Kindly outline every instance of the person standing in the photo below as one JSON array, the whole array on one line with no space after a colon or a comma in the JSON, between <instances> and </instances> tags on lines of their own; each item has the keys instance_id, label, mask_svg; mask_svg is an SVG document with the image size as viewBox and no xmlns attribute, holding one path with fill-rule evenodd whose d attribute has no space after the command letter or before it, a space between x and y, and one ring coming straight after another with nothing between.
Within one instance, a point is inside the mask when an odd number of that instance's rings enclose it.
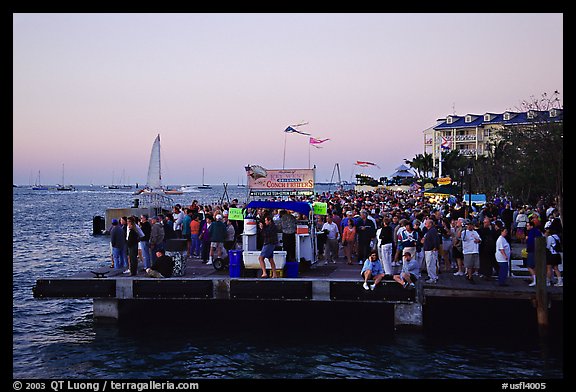
<instances>
[{"instance_id":1,"label":"person standing","mask_svg":"<svg viewBox=\"0 0 576 392\"><path fill-rule=\"evenodd\" d=\"M531 287L536 286L535 258L535 239L543 235L541 231L536 227L533 221L528 221L526 225L526 235L527 233L526 241L527 259L526 264L532 278L532 282L528 285Z\"/></svg>"},{"instance_id":2,"label":"person standing","mask_svg":"<svg viewBox=\"0 0 576 392\"><path fill-rule=\"evenodd\" d=\"M173 226L175 237L176 239L182 238L182 231L183 223L185 215L181 208L180 204L176 204L173 209Z\"/></svg>"},{"instance_id":3,"label":"person standing","mask_svg":"<svg viewBox=\"0 0 576 392\"><path fill-rule=\"evenodd\" d=\"M478 231L479 234L482 241L479 246L479 250L480 266L479 271L480 277L489 280L494 273L498 271L498 264L495 258L497 236L495 230L489 217L483 217L483 226Z\"/></svg>"},{"instance_id":4,"label":"person standing","mask_svg":"<svg viewBox=\"0 0 576 392\"><path fill-rule=\"evenodd\" d=\"M187 257L192 258L191 242L192 244L191 237L190 224L192 220L193 211L189 208L185 208L185 215L183 219L182 228L182 237L187 240L186 241L187 247L186 246L187 253Z\"/></svg>"},{"instance_id":5,"label":"person standing","mask_svg":"<svg viewBox=\"0 0 576 392\"><path fill-rule=\"evenodd\" d=\"M148 214L141 214L140 221L139 225L144 235L144 236L140 237L139 244L139 248L141 251L144 267L145 269L151 267L151 258L149 242L151 233L151 225L148 219Z\"/></svg>"},{"instance_id":6,"label":"person standing","mask_svg":"<svg viewBox=\"0 0 576 392\"><path fill-rule=\"evenodd\" d=\"M203 222L199 237L201 242L201 256L203 264L208 262L211 249L211 242L210 233L209 229L212 224L213 218L211 214L206 214L204 222Z\"/></svg>"},{"instance_id":7,"label":"person standing","mask_svg":"<svg viewBox=\"0 0 576 392\"><path fill-rule=\"evenodd\" d=\"M126 241L124 233L122 228L119 224L118 219L112 219L112 227L110 231L110 237L112 249L114 268L123 270L126 266L124 266L124 258L122 257L122 253L124 250L126 245Z\"/></svg>"},{"instance_id":8,"label":"person standing","mask_svg":"<svg viewBox=\"0 0 576 392\"><path fill-rule=\"evenodd\" d=\"M266 267L264 259L268 258L272 274L272 278L277 278L276 266L274 260L274 250L278 242L277 228L271 217L268 214L265 218L263 223L260 223L261 233L263 240L263 244L261 252L259 256L259 262L262 272L261 278L267 278L268 276L266 271Z\"/></svg>"},{"instance_id":9,"label":"person standing","mask_svg":"<svg viewBox=\"0 0 576 392\"><path fill-rule=\"evenodd\" d=\"M326 258L325 260L325 264L328 264L329 262L336 263L336 259L338 258L338 241L340 237L339 229L337 224L333 222L332 214L331 216L330 212L326 217L326 223L323 224L322 230L326 235L325 254Z\"/></svg>"},{"instance_id":10,"label":"person standing","mask_svg":"<svg viewBox=\"0 0 576 392\"><path fill-rule=\"evenodd\" d=\"M479 245L481 242L480 236L476 230L472 221L468 219L466 222L466 229L462 231L461 237L462 243L462 251L464 259L464 266L466 269L466 278L470 283L474 283L473 278L474 272L479 269L480 264L479 257Z\"/></svg>"},{"instance_id":11,"label":"person standing","mask_svg":"<svg viewBox=\"0 0 576 392\"><path fill-rule=\"evenodd\" d=\"M177 238L174 231L173 219L171 215L167 214L168 215L164 216L163 217L162 223L163 221L164 235L165 233L164 240L166 241L172 239Z\"/></svg>"},{"instance_id":12,"label":"person standing","mask_svg":"<svg viewBox=\"0 0 576 392\"><path fill-rule=\"evenodd\" d=\"M526 242L526 233L527 229L528 217L526 213L524 208L520 208L517 215L515 219L516 229L516 238L519 242L524 243Z\"/></svg>"},{"instance_id":13,"label":"person standing","mask_svg":"<svg viewBox=\"0 0 576 392\"><path fill-rule=\"evenodd\" d=\"M360 213L360 219L357 224L358 248L358 264L365 264L364 260L368 259L371 249L370 243L375 237L376 228L372 220L368 219L368 215L367 211L363 209Z\"/></svg>"},{"instance_id":14,"label":"person standing","mask_svg":"<svg viewBox=\"0 0 576 392\"><path fill-rule=\"evenodd\" d=\"M225 253L224 242L226 238L227 231L226 226L222 220L223 218L221 214L217 214L215 221L211 224L209 228L209 232L211 244L209 260L207 264L209 265L213 263L214 258L222 258Z\"/></svg>"},{"instance_id":15,"label":"person standing","mask_svg":"<svg viewBox=\"0 0 576 392\"><path fill-rule=\"evenodd\" d=\"M228 219L228 214L226 210L223 213L223 222L226 227L226 236L224 242L224 247L227 252L234 249L236 244L236 235L235 228L232 221Z\"/></svg>"},{"instance_id":16,"label":"person standing","mask_svg":"<svg viewBox=\"0 0 576 392\"><path fill-rule=\"evenodd\" d=\"M127 241L129 264L129 270L130 276L137 276L138 258L138 253L139 235L135 227L136 223L134 217L128 217L127 236ZM123 272L127 274L127 271Z\"/></svg>"},{"instance_id":17,"label":"person standing","mask_svg":"<svg viewBox=\"0 0 576 392\"><path fill-rule=\"evenodd\" d=\"M379 239L379 246L381 257L382 264L386 275L393 275L392 258L393 260L393 229L390 225L390 218L385 217L382 222L382 226L378 237Z\"/></svg>"},{"instance_id":18,"label":"person standing","mask_svg":"<svg viewBox=\"0 0 576 392\"><path fill-rule=\"evenodd\" d=\"M431 219L426 219L425 223L426 231L421 241L422 243L428 278L425 282L432 283L437 283L438 279L437 271L438 265L438 251L441 245L441 239L434 223Z\"/></svg>"},{"instance_id":19,"label":"person standing","mask_svg":"<svg viewBox=\"0 0 576 392\"><path fill-rule=\"evenodd\" d=\"M193 257L200 257L200 240L199 236L201 227L200 216L197 212L193 217L192 222L191 220L190 224L191 247L190 252Z\"/></svg>"},{"instance_id":20,"label":"person standing","mask_svg":"<svg viewBox=\"0 0 576 392\"><path fill-rule=\"evenodd\" d=\"M401 243L402 233L405 229L405 226L408 220L404 218L400 219L394 229L393 244L393 248L394 256L392 265L397 266L398 264L402 265L402 248Z\"/></svg>"},{"instance_id":21,"label":"person standing","mask_svg":"<svg viewBox=\"0 0 576 392\"><path fill-rule=\"evenodd\" d=\"M495 258L498 264L498 286L509 286L506 282L508 273L508 269L511 252L510 244L508 242L506 238L508 231L507 227L503 227L497 240L495 246L496 249L495 254Z\"/></svg>"},{"instance_id":22,"label":"person standing","mask_svg":"<svg viewBox=\"0 0 576 392\"><path fill-rule=\"evenodd\" d=\"M442 241L443 257L444 261L444 272L448 272L452 271L453 258L452 255L452 239L451 224L450 219L444 218L442 221L442 228L440 232L441 237Z\"/></svg>"},{"instance_id":23,"label":"person standing","mask_svg":"<svg viewBox=\"0 0 576 392\"><path fill-rule=\"evenodd\" d=\"M321 215L317 215L315 225L317 241L317 252L319 261L324 259L324 255L326 239L326 235L323 231L322 228L324 224L324 217Z\"/></svg>"},{"instance_id":24,"label":"person standing","mask_svg":"<svg viewBox=\"0 0 576 392\"><path fill-rule=\"evenodd\" d=\"M151 218L151 225L149 245L150 249L151 261L152 265L156 259L156 254L158 249L164 249L164 231L163 227L160 222L159 217L155 216Z\"/></svg>"},{"instance_id":25,"label":"person standing","mask_svg":"<svg viewBox=\"0 0 576 392\"><path fill-rule=\"evenodd\" d=\"M556 286L563 287L563 279L560 271L558 266L562 263L561 256L558 250L557 245L561 240L557 233L549 228L545 230L546 242L546 254L547 276L547 285L551 285L554 272L558 280L557 281Z\"/></svg>"},{"instance_id":26,"label":"person standing","mask_svg":"<svg viewBox=\"0 0 576 392\"><path fill-rule=\"evenodd\" d=\"M342 233L342 244L344 251L344 253L347 259L347 264L350 265L352 264L352 252L356 239L356 229L355 225L354 220L350 218L347 221L347 226L344 227Z\"/></svg>"},{"instance_id":27,"label":"person standing","mask_svg":"<svg viewBox=\"0 0 576 392\"><path fill-rule=\"evenodd\" d=\"M406 252L411 252L409 253L415 257L412 258L416 259L417 246L417 242L421 240L418 236L418 233L414 230L412 222L407 219L403 229L405 230L399 231L398 247L402 252L403 255Z\"/></svg>"},{"instance_id":28,"label":"person standing","mask_svg":"<svg viewBox=\"0 0 576 392\"><path fill-rule=\"evenodd\" d=\"M506 203L504 208L501 213L501 218L504 224L507 229L509 235L510 234L511 236L512 230L513 216L513 212L511 208L510 207L510 203Z\"/></svg>"},{"instance_id":29,"label":"person standing","mask_svg":"<svg viewBox=\"0 0 576 392\"><path fill-rule=\"evenodd\" d=\"M463 229L464 231L463 225L464 219L459 217L454 221L454 227L452 227L451 231L453 242L452 250L453 256L456 261L456 265L457 271L452 275L457 276L465 276L464 268L462 242L461 237Z\"/></svg>"},{"instance_id":30,"label":"person standing","mask_svg":"<svg viewBox=\"0 0 576 392\"><path fill-rule=\"evenodd\" d=\"M297 222L295 216L283 209L280 212L280 223L282 234L282 242L283 250L287 252L286 255L286 262L292 262L296 261L296 232Z\"/></svg>"}]
</instances>

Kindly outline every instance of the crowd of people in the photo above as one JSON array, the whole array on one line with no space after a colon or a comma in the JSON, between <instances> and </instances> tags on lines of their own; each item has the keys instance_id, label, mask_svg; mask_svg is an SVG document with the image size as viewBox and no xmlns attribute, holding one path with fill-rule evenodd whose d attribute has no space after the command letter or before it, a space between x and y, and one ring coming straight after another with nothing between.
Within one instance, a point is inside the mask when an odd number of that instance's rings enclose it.
<instances>
[{"instance_id":1,"label":"crowd of people","mask_svg":"<svg viewBox=\"0 0 576 392\"><path fill-rule=\"evenodd\" d=\"M342 260L349 265L358 264L367 289L374 289L386 274L404 287L409 287L424 275L427 282L436 283L442 273L451 273L473 283L478 279L495 280L500 286L506 286L511 252L511 243L516 242L525 247L527 252L526 265L531 275L529 285L535 286L535 238L546 235L547 284L563 285L563 278L558 266L561 262L562 225L558 209L553 202L542 199L534 206L526 205L513 206L512 201L504 197L496 197L482 205L467 205L461 201L449 199L435 199L422 196L421 192L379 189L375 191L359 192L347 190L318 194L310 198L291 198L296 201L321 201L327 203L327 215L316 215L315 230L317 237L317 259L327 265ZM187 243L186 257L210 264L217 258L226 257L227 252L242 243L243 220L228 220L229 208L244 207L235 199L230 203L200 205L195 199L187 208L175 204L172 214L154 216L128 217L113 220L110 232L114 268L125 269L125 273L136 274L138 262L142 262L145 270L155 270L156 254L170 238L185 238ZM268 277L263 260L273 258L269 251L279 245L272 237L277 233L281 234L283 250L287 252L287 261L295 261L295 236L297 221L306 221L308 217L293 211L258 209L249 212L258 222L258 249L263 249L260 260L263 277ZM275 226L272 235L268 224Z\"/></svg>"}]
</instances>

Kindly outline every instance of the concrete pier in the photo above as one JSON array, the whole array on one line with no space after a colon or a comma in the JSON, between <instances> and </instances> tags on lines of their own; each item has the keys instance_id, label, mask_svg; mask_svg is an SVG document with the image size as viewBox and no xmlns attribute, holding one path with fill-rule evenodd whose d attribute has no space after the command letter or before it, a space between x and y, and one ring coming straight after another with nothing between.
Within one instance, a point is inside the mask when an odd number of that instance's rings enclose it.
<instances>
[{"instance_id":1,"label":"concrete pier","mask_svg":"<svg viewBox=\"0 0 576 392\"><path fill-rule=\"evenodd\" d=\"M350 318L349 322L357 321L365 313L380 312L390 323L394 330L422 330L430 321L431 313L443 313L440 302L457 301L461 303L483 301L500 301L513 310L519 305L530 304L535 300L536 292L522 277L510 278L508 287L499 287L495 280L476 279L474 285L450 273L441 273L438 283L432 284L418 281L415 288L404 288L388 276L374 291L364 289L359 274L360 266L341 263L315 266L299 273L297 278L262 279L254 277L254 270L243 270L241 277L230 277L228 270L217 271L195 259L188 262L183 276L163 279L148 278L142 270L134 278L119 271L105 267L93 272L107 272L106 277L99 277L88 270L69 277L38 279L33 289L34 298L42 299L93 298L94 319L100 321L117 321L128 320L136 315L155 317L166 308L174 306L179 308L167 314L174 315L213 313L213 318L224 317L226 312L242 312L231 323L243 322L242 313L257 317L262 308L275 310L279 317L288 317L287 322L293 322L284 312L294 313L294 317L312 317L321 319L327 315ZM549 286L547 290L552 308L558 308L563 300L563 287Z\"/></svg>"}]
</instances>

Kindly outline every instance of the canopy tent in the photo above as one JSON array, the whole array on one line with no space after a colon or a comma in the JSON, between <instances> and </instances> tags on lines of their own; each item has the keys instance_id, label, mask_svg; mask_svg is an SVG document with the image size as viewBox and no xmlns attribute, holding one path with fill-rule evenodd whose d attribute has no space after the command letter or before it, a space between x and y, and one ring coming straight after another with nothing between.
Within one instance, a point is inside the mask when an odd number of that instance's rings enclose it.
<instances>
[{"instance_id":1,"label":"canopy tent","mask_svg":"<svg viewBox=\"0 0 576 392\"><path fill-rule=\"evenodd\" d=\"M424 191L424 196L431 197L431 196L442 197L448 197L451 195L456 195L460 194L460 188L456 186L452 185L444 185L432 188L431 188Z\"/></svg>"},{"instance_id":2,"label":"canopy tent","mask_svg":"<svg viewBox=\"0 0 576 392\"><path fill-rule=\"evenodd\" d=\"M391 175L392 178L397 177L403 177L410 178L415 177L413 173L402 171L397 171Z\"/></svg>"},{"instance_id":3,"label":"canopy tent","mask_svg":"<svg viewBox=\"0 0 576 392\"><path fill-rule=\"evenodd\" d=\"M464 197L464 201L468 204L484 205L487 201L486 196L485 194L465 194ZM470 201L470 197L471 195L471 199Z\"/></svg>"},{"instance_id":4,"label":"canopy tent","mask_svg":"<svg viewBox=\"0 0 576 392\"><path fill-rule=\"evenodd\" d=\"M308 202L288 201L252 201L247 205L246 205L245 209L251 208L252 209L258 208L277 209L284 209L288 210L295 211L304 215L308 215L312 209L312 206Z\"/></svg>"},{"instance_id":5,"label":"canopy tent","mask_svg":"<svg viewBox=\"0 0 576 392\"><path fill-rule=\"evenodd\" d=\"M398 177L403 177L408 178L415 177L415 175L409 171L410 169L404 165L400 165L395 169L396 171L390 176L391 178Z\"/></svg>"}]
</instances>

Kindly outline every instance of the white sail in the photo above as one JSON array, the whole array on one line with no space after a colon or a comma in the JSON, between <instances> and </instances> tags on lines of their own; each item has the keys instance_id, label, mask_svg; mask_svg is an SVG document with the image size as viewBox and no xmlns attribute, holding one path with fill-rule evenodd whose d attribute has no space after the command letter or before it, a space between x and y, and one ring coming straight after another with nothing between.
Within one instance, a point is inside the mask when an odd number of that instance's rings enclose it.
<instances>
[{"instance_id":1,"label":"white sail","mask_svg":"<svg viewBox=\"0 0 576 392\"><path fill-rule=\"evenodd\" d=\"M153 190L162 188L161 174L160 145L160 135L158 134L153 144L150 157L148 172L147 187Z\"/></svg>"}]
</instances>

